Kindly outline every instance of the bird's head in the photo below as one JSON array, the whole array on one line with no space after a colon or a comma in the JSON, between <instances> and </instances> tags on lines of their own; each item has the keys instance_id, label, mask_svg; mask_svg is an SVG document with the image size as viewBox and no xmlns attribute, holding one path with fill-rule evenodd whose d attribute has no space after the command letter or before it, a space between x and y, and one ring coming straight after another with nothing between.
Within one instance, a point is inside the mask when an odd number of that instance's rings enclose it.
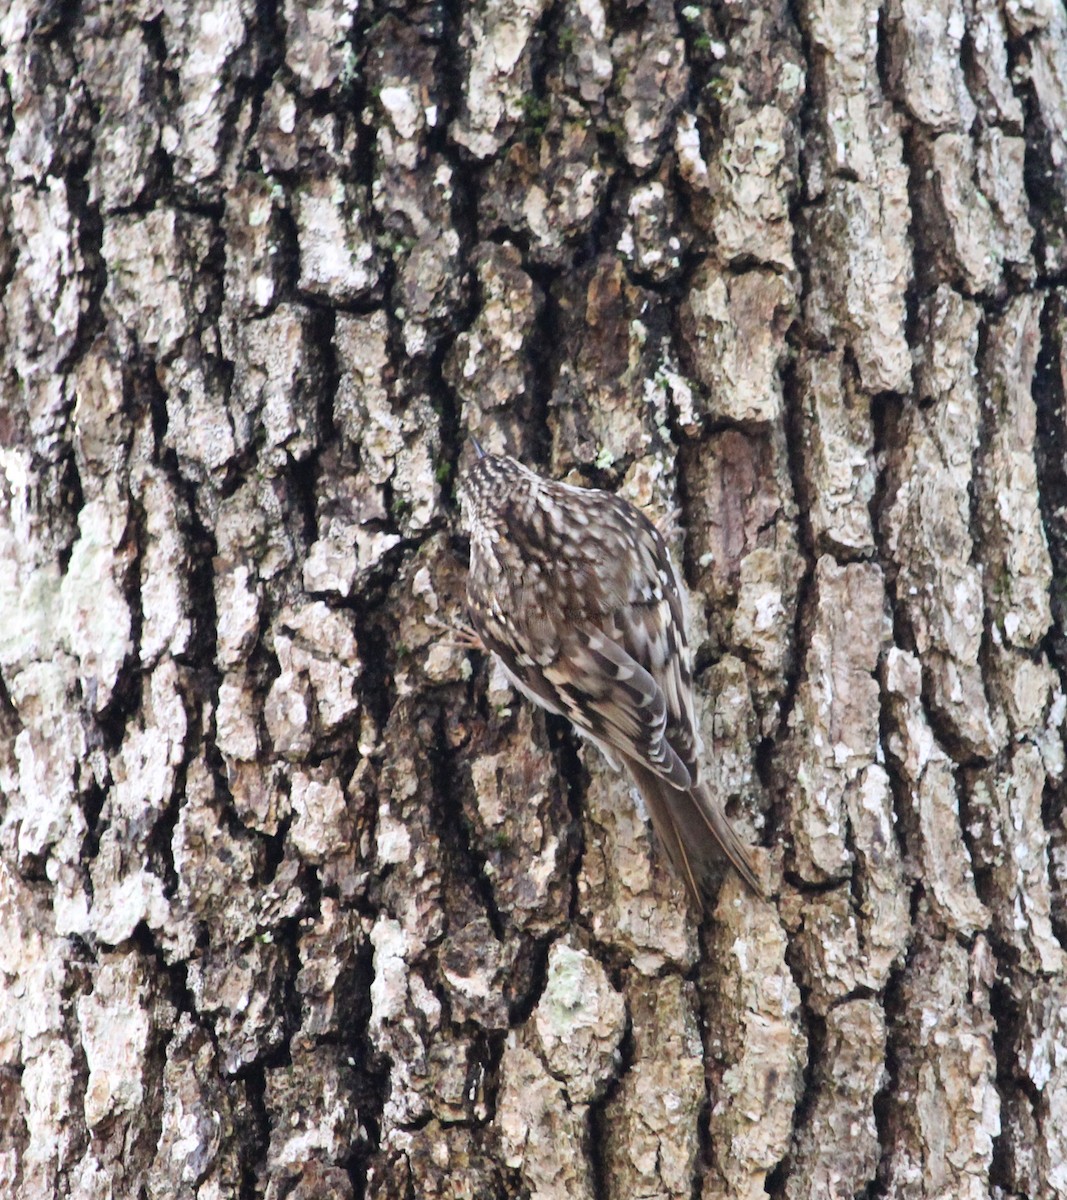
<instances>
[{"instance_id":1,"label":"bird's head","mask_svg":"<svg viewBox=\"0 0 1067 1200\"><path fill-rule=\"evenodd\" d=\"M528 507L540 481L538 477L509 456L486 453L475 443L480 455L460 478L458 491L463 523L471 537L472 554L497 559L510 536L516 515Z\"/></svg>"}]
</instances>

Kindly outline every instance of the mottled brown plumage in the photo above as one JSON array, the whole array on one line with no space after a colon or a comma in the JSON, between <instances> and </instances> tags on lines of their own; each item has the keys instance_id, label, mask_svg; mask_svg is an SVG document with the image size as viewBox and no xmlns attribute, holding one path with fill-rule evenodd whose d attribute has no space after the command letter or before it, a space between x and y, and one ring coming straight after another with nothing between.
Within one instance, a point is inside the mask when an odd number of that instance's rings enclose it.
<instances>
[{"instance_id":1,"label":"mottled brown plumage","mask_svg":"<svg viewBox=\"0 0 1067 1200\"><path fill-rule=\"evenodd\" d=\"M460 499L472 544L467 596L471 621L486 648L495 652L517 687L538 704L571 720L579 732L593 740L613 763L626 766L642 794L659 837L695 904L700 905L704 883L718 847L757 894L761 890L748 852L699 778L701 743L694 716L684 593L661 534L636 508L610 493L545 480L509 457L483 454L460 482Z\"/></svg>"}]
</instances>

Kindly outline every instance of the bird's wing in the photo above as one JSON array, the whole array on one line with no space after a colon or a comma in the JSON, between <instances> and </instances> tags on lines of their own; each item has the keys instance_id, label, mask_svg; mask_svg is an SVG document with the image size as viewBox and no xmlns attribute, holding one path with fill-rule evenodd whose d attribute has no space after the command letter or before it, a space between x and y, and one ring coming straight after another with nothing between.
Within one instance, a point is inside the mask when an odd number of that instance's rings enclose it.
<instances>
[{"instance_id":1,"label":"bird's wing","mask_svg":"<svg viewBox=\"0 0 1067 1200\"><path fill-rule=\"evenodd\" d=\"M651 523L645 522L636 532L635 559L637 567L628 574L626 599L614 608L607 627L611 636L656 682L663 695L665 708L665 735L674 751L685 765L694 783L698 779L701 744L694 717L691 658L686 634L687 618L684 593L663 538Z\"/></svg>"},{"instance_id":2,"label":"bird's wing","mask_svg":"<svg viewBox=\"0 0 1067 1200\"><path fill-rule=\"evenodd\" d=\"M599 628L586 626L570 630L561 641L560 656L544 669L545 678L564 702L566 714L581 731L627 760L636 760L676 788L689 788L692 774L667 738L667 708L664 694L653 676L620 645Z\"/></svg>"},{"instance_id":3,"label":"bird's wing","mask_svg":"<svg viewBox=\"0 0 1067 1200\"><path fill-rule=\"evenodd\" d=\"M695 782L700 771L700 736L697 732L693 706L693 675L685 629L684 603L677 579L664 549L665 568L661 569L653 595L633 594L629 603L612 614L613 636L634 661L645 669L654 680L664 698L665 720L665 736Z\"/></svg>"},{"instance_id":4,"label":"bird's wing","mask_svg":"<svg viewBox=\"0 0 1067 1200\"><path fill-rule=\"evenodd\" d=\"M486 645L498 654L509 675L527 696L544 707L569 719L580 732L601 745L609 754L643 763L647 769L679 789L691 786L690 772L666 738L667 710L664 695L651 674L629 655L624 648L596 626L583 625L556 632L552 655L542 654L539 662L504 638L488 635Z\"/></svg>"}]
</instances>

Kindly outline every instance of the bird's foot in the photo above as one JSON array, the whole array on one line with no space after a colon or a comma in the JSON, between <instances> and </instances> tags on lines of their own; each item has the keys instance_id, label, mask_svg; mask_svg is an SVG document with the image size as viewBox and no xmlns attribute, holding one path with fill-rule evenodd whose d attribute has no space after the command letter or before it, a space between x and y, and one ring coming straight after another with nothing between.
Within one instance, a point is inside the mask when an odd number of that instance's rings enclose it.
<instances>
[{"instance_id":1,"label":"bird's foot","mask_svg":"<svg viewBox=\"0 0 1067 1200\"><path fill-rule=\"evenodd\" d=\"M678 522L683 512L682 507L678 506L665 513L653 522L665 541L671 542L678 530Z\"/></svg>"},{"instance_id":2,"label":"bird's foot","mask_svg":"<svg viewBox=\"0 0 1067 1200\"><path fill-rule=\"evenodd\" d=\"M449 647L469 651L487 652L480 636L470 626L462 622L448 623L432 615L426 618L426 624L442 631L442 642Z\"/></svg>"}]
</instances>

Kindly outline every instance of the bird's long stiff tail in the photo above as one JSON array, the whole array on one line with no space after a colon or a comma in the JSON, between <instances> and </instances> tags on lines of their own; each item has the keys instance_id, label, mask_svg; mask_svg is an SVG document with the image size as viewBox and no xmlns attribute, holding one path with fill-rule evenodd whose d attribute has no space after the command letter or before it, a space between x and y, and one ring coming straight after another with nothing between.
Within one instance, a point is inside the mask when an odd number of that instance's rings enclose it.
<instances>
[{"instance_id":1,"label":"bird's long stiff tail","mask_svg":"<svg viewBox=\"0 0 1067 1200\"><path fill-rule=\"evenodd\" d=\"M762 899L764 892L753 865L751 850L736 833L705 784L684 791L675 788L640 764L631 761L627 764L643 797L655 830L693 902L702 911L708 877L714 864L725 856L751 890Z\"/></svg>"}]
</instances>

